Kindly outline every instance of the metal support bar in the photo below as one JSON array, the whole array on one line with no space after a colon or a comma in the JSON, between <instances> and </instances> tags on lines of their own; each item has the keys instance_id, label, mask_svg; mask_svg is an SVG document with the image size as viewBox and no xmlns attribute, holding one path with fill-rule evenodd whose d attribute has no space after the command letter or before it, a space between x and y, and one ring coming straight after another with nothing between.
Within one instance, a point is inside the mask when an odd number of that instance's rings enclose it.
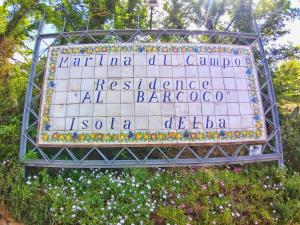
<instances>
[{"instance_id":1,"label":"metal support bar","mask_svg":"<svg viewBox=\"0 0 300 225\"><path fill-rule=\"evenodd\" d=\"M271 73L268 64L265 54L263 43L259 29L255 18L253 14L253 25L255 32L258 36L258 41L257 39L259 51L262 58L262 62L266 79L267 80L268 94L270 98L271 104L274 104L274 108L273 106L271 110L272 112L272 118L274 122L275 128L275 130L279 130L278 131L275 136L276 147L277 151L281 156L279 160L278 161L279 166L284 166L283 155L282 139L281 138L280 126L277 107L276 104L276 99L272 81Z\"/></svg>"},{"instance_id":2,"label":"metal support bar","mask_svg":"<svg viewBox=\"0 0 300 225\"><path fill-rule=\"evenodd\" d=\"M23 159L26 153L27 143L27 130L29 122L30 110L29 110L32 98L33 83L31 82L34 78L36 71L36 65L38 60L40 47L42 38L39 36L42 34L44 26L44 19L42 18L39 25L38 30L37 36L35 44L30 72L28 79L28 83L26 92L25 103L24 107L22 124L21 133L20 147L20 151L19 155L20 159Z\"/></svg>"},{"instance_id":3,"label":"metal support bar","mask_svg":"<svg viewBox=\"0 0 300 225\"><path fill-rule=\"evenodd\" d=\"M163 33L161 32L166 32L170 35L206 35L211 36L209 35L220 36L233 37L233 38L237 36L251 41L255 41L258 37L258 35L257 34L249 33L227 32L229 31L218 31L218 32L211 30L195 30L173 29L156 29L152 30L146 29L140 29L137 31L139 31L145 35L157 35ZM112 32L109 30L93 30L89 31L79 31L71 32L55 33L41 34L40 37L41 39L56 38L60 35L62 35L65 37L79 37L87 33L93 36L104 36L109 34ZM138 30L134 29L117 29L113 31L117 35L131 35Z\"/></svg>"}]
</instances>

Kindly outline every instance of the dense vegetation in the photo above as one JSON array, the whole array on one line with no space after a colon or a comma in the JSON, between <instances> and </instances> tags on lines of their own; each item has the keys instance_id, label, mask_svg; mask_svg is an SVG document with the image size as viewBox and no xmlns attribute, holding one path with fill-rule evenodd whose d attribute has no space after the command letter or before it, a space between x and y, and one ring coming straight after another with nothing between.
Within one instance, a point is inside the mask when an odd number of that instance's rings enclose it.
<instances>
[{"instance_id":1,"label":"dense vegetation","mask_svg":"<svg viewBox=\"0 0 300 225\"><path fill-rule=\"evenodd\" d=\"M286 165L285 169L280 169L274 164L265 164L233 167L202 169L193 168L160 170L154 169L137 169L109 171L91 170L53 170L31 171L30 176L24 179L17 159L22 115L27 78L29 73L32 52L28 44L35 33L39 19L44 15L48 24L52 24L55 29L68 31L86 29L87 21L90 29L99 29L148 27L148 10L144 1L138 0L85 0L40 1L36 0L7 0L0 8L0 175L0 204L4 203L13 216L26 224L210 224L299 224L300 198L300 120L299 109L300 97L299 86L300 76L299 47L291 46L272 46L266 53L272 69L274 84L279 105ZM253 2L249 0L208 1L204 0L170 0L164 1L162 9L154 15L154 27L179 28L186 28L191 25L204 27L208 29L221 29L226 27L222 20L223 16L237 19L230 29L251 32L251 23L249 12L239 5ZM291 9L289 0L258 0L253 7L255 16L258 20L265 43L270 44L289 31L285 27L287 21L297 18L298 9Z\"/></svg>"}]
</instances>

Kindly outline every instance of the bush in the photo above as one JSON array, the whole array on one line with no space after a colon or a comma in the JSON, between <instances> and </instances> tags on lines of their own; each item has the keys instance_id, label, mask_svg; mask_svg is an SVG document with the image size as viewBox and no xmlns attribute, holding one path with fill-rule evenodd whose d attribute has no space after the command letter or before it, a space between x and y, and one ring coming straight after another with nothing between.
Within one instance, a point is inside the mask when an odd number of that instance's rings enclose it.
<instances>
[{"instance_id":1,"label":"bush","mask_svg":"<svg viewBox=\"0 0 300 225\"><path fill-rule=\"evenodd\" d=\"M286 170L277 168L271 165L255 166L248 166L240 170L222 169L173 169L165 170L129 169L116 171L108 170L43 170L36 175L31 174L27 179L23 179L21 168L14 161L5 161L0 167L0 201L4 202L13 216L26 224L90 224L178 224L274 224L295 224L300 223L299 213L300 207L300 174L287 175Z\"/></svg>"}]
</instances>

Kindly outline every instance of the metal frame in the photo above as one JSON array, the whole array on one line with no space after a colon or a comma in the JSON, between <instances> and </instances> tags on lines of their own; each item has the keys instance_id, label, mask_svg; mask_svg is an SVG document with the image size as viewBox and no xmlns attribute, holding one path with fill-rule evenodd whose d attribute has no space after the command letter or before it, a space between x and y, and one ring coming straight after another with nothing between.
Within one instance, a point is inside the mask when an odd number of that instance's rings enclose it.
<instances>
[{"instance_id":1,"label":"metal frame","mask_svg":"<svg viewBox=\"0 0 300 225\"><path fill-rule=\"evenodd\" d=\"M26 167L54 167L77 168L110 168L133 167L162 167L185 166L200 166L249 163L278 160L279 166L283 166L283 153L278 114L272 82L271 75L265 54L262 39L257 25L255 19L253 19L253 26L256 33L243 33L226 31L204 30L192 30L170 29L148 30L139 29L125 30L91 30L43 34L44 21L40 23L34 49L25 102L20 145L20 163ZM44 69L39 69L42 63L43 58L50 45L45 41L51 39L55 39L51 45L63 40L70 44L74 43L77 44L84 40L93 43L102 43L113 40L116 42L158 42L165 36L171 37L180 42L180 40L201 42L201 36L208 37L209 41L216 37L221 42L237 43L253 46L257 56L258 72L267 128L267 143L262 146L262 154L257 156L249 156L250 145L246 144L201 146L193 147L188 146L177 148L165 148L161 147L141 148L126 147L110 149L97 147L81 149L74 149L66 147L62 148L42 148L36 145L35 134L39 118L38 113L38 107L41 89L39 80L43 77ZM40 159L26 159L26 154L30 150L38 153ZM46 45L44 49L40 49L42 45Z\"/></svg>"}]
</instances>

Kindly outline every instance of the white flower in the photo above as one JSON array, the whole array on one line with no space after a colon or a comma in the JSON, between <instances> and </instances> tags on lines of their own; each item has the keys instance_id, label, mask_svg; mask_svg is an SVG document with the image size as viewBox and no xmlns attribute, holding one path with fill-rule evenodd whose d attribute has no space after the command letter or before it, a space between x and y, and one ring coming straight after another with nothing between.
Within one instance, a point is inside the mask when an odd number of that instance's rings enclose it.
<instances>
[{"instance_id":1,"label":"white flower","mask_svg":"<svg viewBox=\"0 0 300 225\"><path fill-rule=\"evenodd\" d=\"M31 182L29 181L26 182L27 185L31 185Z\"/></svg>"},{"instance_id":2,"label":"white flower","mask_svg":"<svg viewBox=\"0 0 300 225\"><path fill-rule=\"evenodd\" d=\"M72 219L73 218L77 216L74 214L71 215Z\"/></svg>"},{"instance_id":3,"label":"white flower","mask_svg":"<svg viewBox=\"0 0 300 225\"><path fill-rule=\"evenodd\" d=\"M223 207L223 206L219 206L219 207L222 211Z\"/></svg>"}]
</instances>

